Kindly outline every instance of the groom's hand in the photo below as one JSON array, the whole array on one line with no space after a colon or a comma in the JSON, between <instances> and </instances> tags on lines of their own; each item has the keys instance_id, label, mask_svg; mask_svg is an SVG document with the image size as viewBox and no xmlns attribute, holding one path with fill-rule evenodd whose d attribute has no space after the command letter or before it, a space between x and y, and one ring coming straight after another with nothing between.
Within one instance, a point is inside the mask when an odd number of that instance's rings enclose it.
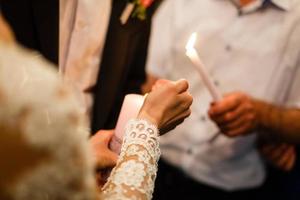
<instances>
[{"instance_id":1,"label":"groom's hand","mask_svg":"<svg viewBox=\"0 0 300 200\"><path fill-rule=\"evenodd\" d=\"M259 147L259 151L263 157L265 159L273 166L281 170L286 171L291 171L295 165L297 156L295 146L290 144L284 143L277 143L268 141L270 142L262 144Z\"/></svg>"},{"instance_id":2,"label":"groom's hand","mask_svg":"<svg viewBox=\"0 0 300 200\"><path fill-rule=\"evenodd\" d=\"M255 106L254 99L244 93L238 92L233 92L224 96L223 100L219 102L212 104L208 112L210 117L218 126L222 133L230 137L234 137L248 134L256 128L258 123L258 111Z\"/></svg>"}]
</instances>

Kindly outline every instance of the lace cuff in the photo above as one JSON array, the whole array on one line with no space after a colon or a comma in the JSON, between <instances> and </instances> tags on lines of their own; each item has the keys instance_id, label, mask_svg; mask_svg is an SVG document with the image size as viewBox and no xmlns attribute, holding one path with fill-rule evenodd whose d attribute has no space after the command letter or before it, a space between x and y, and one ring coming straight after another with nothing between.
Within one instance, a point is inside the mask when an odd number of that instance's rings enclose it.
<instances>
[{"instance_id":1,"label":"lace cuff","mask_svg":"<svg viewBox=\"0 0 300 200\"><path fill-rule=\"evenodd\" d=\"M123 145L121 149L121 154L125 152L129 145L138 144L144 146L145 148L151 156L153 159L157 160L160 155L159 142L158 140L159 132L156 126L152 124L145 120L140 119L136 119L134 120L130 120L127 124L126 129L126 133L125 137L123 141Z\"/></svg>"},{"instance_id":2,"label":"lace cuff","mask_svg":"<svg viewBox=\"0 0 300 200\"><path fill-rule=\"evenodd\" d=\"M159 141L159 133L157 128L146 120L135 119L129 121L126 127L126 131L120 156L117 164L103 189L103 197L106 199L151 199L152 197L157 170L157 163L160 156Z\"/></svg>"}]
</instances>

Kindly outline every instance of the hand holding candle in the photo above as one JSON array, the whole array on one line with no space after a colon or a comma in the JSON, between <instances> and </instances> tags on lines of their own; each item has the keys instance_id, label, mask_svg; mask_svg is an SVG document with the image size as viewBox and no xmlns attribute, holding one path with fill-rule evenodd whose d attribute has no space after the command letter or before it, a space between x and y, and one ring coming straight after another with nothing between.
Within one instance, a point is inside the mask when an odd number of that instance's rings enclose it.
<instances>
[{"instance_id":1,"label":"hand holding candle","mask_svg":"<svg viewBox=\"0 0 300 200\"><path fill-rule=\"evenodd\" d=\"M247 94L242 92L232 92L225 95L222 101L212 105L211 106L208 113L211 119L216 123L223 134L229 137L234 137L246 135L251 133L258 128L260 119L260 111L263 104L259 101L253 98Z\"/></svg>"},{"instance_id":2,"label":"hand holding candle","mask_svg":"<svg viewBox=\"0 0 300 200\"><path fill-rule=\"evenodd\" d=\"M178 124L182 123L185 118L189 116L191 112L190 107L192 103L193 97L187 92L188 84L186 80L181 80L174 82L165 80L163 84L161 84L149 94L145 100L143 96L139 95L135 95L131 94L126 96L119 117L116 129L115 134L110 144L110 147L114 152L119 153L122 144L123 134L125 134L125 126L128 121L133 118L139 118L144 119L148 121L157 126L161 135L175 128Z\"/></svg>"},{"instance_id":3,"label":"hand holding candle","mask_svg":"<svg viewBox=\"0 0 300 200\"><path fill-rule=\"evenodd\" d=\"M222 100L222 95L218 90L208 74L208 73L196 50L194 47L197 38L197 34L195 33L193 33L190 37L190 38L186 46L186 54L190 59L196 68L203 82L210 93L214 101L217 102ZM211 137L210 142L212 142L219 136L219 132L217 132Z\"/></svg>"},{"instance_id":4,"label":"hand holding candle","mask_svg":"<svg viewBox=\"0 0 300 200\"><path fill-rule=\"evenodd\" d=\"M175 128L175 127L183 122L185 118L189 116L191 112L190 107L194 98L189 94L188 89L189 86L187 81L182 79L175 82L166 80L158 81L157 85L147 97L141 110L138 117L144 119L146 119L157 126L160 132L160 135L162 135Z\"/></svg>"}]
</instances>

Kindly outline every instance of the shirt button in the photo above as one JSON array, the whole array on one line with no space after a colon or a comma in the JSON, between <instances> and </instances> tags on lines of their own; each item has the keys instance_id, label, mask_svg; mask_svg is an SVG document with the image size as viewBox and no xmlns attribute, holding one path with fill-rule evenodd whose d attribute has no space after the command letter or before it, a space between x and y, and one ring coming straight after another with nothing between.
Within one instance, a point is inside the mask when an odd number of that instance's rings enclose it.
<instances>
[{"instance_id":1,"label":"shirt button","mask_svg":"<svg viewBox=\"0 0 300 200\"><path fill-rule=\"evenodd\" d=\"M204 115L203 114L200 118L201 121L204 122L206 121L206 116Z\"/></svg>"},{"instance_id":2,"label":"shirt button","mask_svg":"<svg viewBox=\"0 0 300 200\"><path fill-rule=\"evenodd\" d=\"M227 50L225 51L231 51L232 49L231 45L226 45L225 49Z\"/></svg>"},{"instance_id":3,"label":"shirt button","mask_svg":"<svg viewBox=\"0 0 300 200\"><path fill-rule=\"evenodd\" d=\"M214 83L217 87L218 86L220 85L219 81L215 80Z\"/></svg>"},{"instance_id":4,"label":"shirt button","mask_svg":"<svg viewBox=\"0 0 300 200\"><path fill-rule=\"evenodd\" d=\"M293 71L293 66L291 65L286 65L287 70L291 71L292 69Z\"/></svg>"},{"instance_id":5,"label":"shirt button","mask_svg":"<svg viewBox=\"0 0 300 200\"><path fill-rule=\"evenodd\" d=\"M193 154L192 149L188 149L187 152L188 154L192 154L192 152Z\"/></svg>"}]
</instances>

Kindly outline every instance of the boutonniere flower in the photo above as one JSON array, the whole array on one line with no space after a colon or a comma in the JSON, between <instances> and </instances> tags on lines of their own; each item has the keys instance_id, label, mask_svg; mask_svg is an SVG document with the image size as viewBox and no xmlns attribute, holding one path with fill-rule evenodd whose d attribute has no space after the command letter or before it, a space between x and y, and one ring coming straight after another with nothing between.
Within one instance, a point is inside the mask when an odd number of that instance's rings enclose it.
<instances>
[{"instance_id":1,"label":"boutonniere flower","mask_svg":"<svg viewBox=\"0 0 300 200\"><path fill-rule=\"evenodd\" d=\"M120 20L123 25L126 24L130 16L132 16L134 19L135 17L141 20L145 20L147 17L147 9L151 6L154 1L155 0L129 0L123 12L122 13Z\"/></svg>"},{"instance_id":2,"label":"boutonniere flower","mask_svg":"<svg viewBox=\"0 0 300 200\"><path fill-rule=\"evenodd\" d=\"M132 14L132 17L136 17L141 20L145 20L147 16L147 8L149 8L154 1L155 0L133 0L133 2L136 6L135 5L135 9Z\"/></svg>"}]
</instances>

